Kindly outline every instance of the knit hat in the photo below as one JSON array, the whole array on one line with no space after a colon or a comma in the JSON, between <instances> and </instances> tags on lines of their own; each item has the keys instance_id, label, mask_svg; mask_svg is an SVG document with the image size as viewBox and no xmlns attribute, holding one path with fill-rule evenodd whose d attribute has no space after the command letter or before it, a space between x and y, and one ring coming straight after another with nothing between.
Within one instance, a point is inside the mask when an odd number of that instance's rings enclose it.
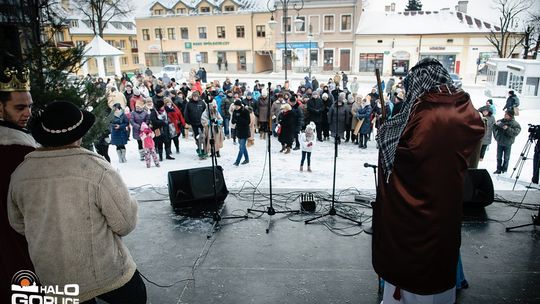
<instances>
[{"instance_id":1,"label":"knit hat","mask_svg":"<svg viewBox=\"0 0 540 304\"><path fill-rule=\"evenodd\" d=\"M316 129L316 126L314 122L312 120L306 127L305 132L308 133L314 133Z\"/></svg>"},{"instance_id":2,"label":"knit hat","mask_svg":"<svg viewBox=\"0 0 540 304\"><path fill-rule=\"evenodd\" d=\"M242 106L243 104L241 100L236 100L234 103L235 106Z\"/></svg>"},{"instance_id":3,"label":"knit hat","mask_svg":"<svg viewBox=\"0 0 540 304\"><path fill-rule=\"evenodd\" d=\"M330 96L326 93L323 93L322 96L323 99L326 99Z\"/></svg>"},{"instance_id":4,"label":"knit hat","mask_svg":"<svg viewBox=\"0 0 540 304\"><path fill-rule=\"evenodd\" d=\"M507 110L506 109L505 114L507 114L512 117L516 116L515 115L515 112L512 110Z\"/></svg>"},{"instance_id":5,"label":"knit hat","mask_svg":"<svg viewBox=\"0 0 540 304\"><path fill-rule=\"evenodd\" d=\"M140 96L141 94L139 89L138 88L134 88L133 90L133 94L136 96Z\"/></svg>"},{"instance_id":6,"label":"knit hat","mask_svg":"<svg viewBox=\"0 0 540 304\"><path fill-rule=\"evenodd\" d=\"M56 147L66 145L74 142L83 137L93 125L95 121L95 116L91 113L85 110L80 110L75 104L65 101L54 101L46 106L42 112L34 117L34 121L31 128L32 135L37 142L46 147Z\"/></svg>"},{"instance_id":7,"label":"knit hat","mask_svg":"<svg viewBox=\"0 0 540 304\"><path fill-rule=\"evenodd\" d=\"M281 108L284 111L291 111L292 109L291 105L287 103L286 103L282 105Z\"/></svg>"}]
</instances>

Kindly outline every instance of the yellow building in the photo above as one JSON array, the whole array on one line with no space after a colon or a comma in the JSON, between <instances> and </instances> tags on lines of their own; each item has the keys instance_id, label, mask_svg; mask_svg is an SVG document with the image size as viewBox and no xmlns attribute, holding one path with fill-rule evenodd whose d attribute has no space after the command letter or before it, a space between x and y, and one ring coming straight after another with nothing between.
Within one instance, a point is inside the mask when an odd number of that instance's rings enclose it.
<instances>
[{"instance_id":1,"label":"yellow building","mask_svg":"<svg viewBox=\"0 0 540 304\"><path fill-rule=\"evenodd\" d=\"M154 70L168 64L180 64L185 72L193 68L203 67L210 72L220 70L224 71L254 73L271 70L274 46L268 34L269 30L267 24L270 18L270 14L266 7L266 1L252 0L184 0L172 1L163 0L150 2L145 8L146 16L140 16L135 19L140 52L139 53L140 62Z\"/></svg>"},{"instance_id":2,"label":"yellow building","mask_svg":"<svg viewBox=\"0 0 540 304\"><path fill-rule=\"evenodd\" d=\"M127 72L140 70L142 66L139 63L137 33L133 20L128 18L113 18L106 26L104 30L103 39L111 45L117 48L125 54L120 57L120 66L122 72ZM95 35L92 29L90 20L88 20L86 16L75 10L71 1L61 1L61 7L64 11L64 15L67 16L67 22L65 30L57 32L54 37L54 41L58 47L64 47L83 46L89 43L93 39ZM114 64L112 58L105 57L105 67L107 75L114 75ZM97 75L97 64L95 59L91 58L88 62L89 73L93 75ZM82 73L81 69L78 73Z\"/></svg>"}]
</instances>

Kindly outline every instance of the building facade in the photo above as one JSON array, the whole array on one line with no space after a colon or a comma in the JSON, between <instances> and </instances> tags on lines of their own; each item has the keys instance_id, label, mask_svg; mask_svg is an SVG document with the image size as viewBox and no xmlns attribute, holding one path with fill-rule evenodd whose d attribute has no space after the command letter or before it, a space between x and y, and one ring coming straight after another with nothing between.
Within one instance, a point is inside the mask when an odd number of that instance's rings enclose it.
<instances>
[{"instance_id":1,"label":"building facade","mask_svg":"<svg viewBox=\"0 0 540 304\"><path fill-rule=\"evenodd\" d=\"M511 59L507 58L503 59L496 58L487 61L487 75L486 92L489 96L496 97L506 97L509 90L513 90L521 96L535 97L540 97L540 60L524 59ZM536 98L538 104L538 98Z\"/></svg>"},{"instance_id":2,"label":"building facade","mask_svg":"<svg viewBox=\"0 0 540 304\"><path fill-rule=\"evenodd\" d=\"M270 40L267 24L271 14L266 10L266 3L256 0L203 0L189 1L185 0L169 1L163 0L150 2L147 6L146 15L136 18L137 32L140 50L139 56L141 63L153 69L169 64L181 65L184 70L203 67L210 72L221 71L255 73L272 70L273 44Z\"/></svg>"},{"instance_id":3,"label":"building facade","mask_svg":"<svg viewBox=\"0 0 540 304\"><path fill-rule=\"evenodd\" d=\"M142 67L139 63L137 33L133 20L128 18L114 18L105 26L102 38L111 45L117 48L124 53L120 58L120 67L122 72L131 72L140 71ZM61 1L60 5L60 9L64 10L63 14L67 16L66 21L67 23L64 31L59 31L55 33L53 40L58 47L65 47L84 46L92 41L95 36L91 23L86 16L75 10L71 1ZM111 76L115 74L114 63L112 57L105 57L104 59L106 74ZM97 61L93 58L87 60L88 73L92 75L98 75ZM78 72L78 74L83 74L82 68Z\"/></svg>"},{"instance_id":4,"label":"building facade","mask_svg":"<svg viewBox=\"0 0 540 304\"><path fill-rule=\"evenodd\" d=\"M335 1L317 0L304 0L302 5L301 1L291 1L287 11L287 50L288 56L287 67L285 65L285 25L284 12L280 1L275 1L277 8L273 15L278 25L273 32L276 52L274 70L281 71L286 68L296 72L306 72L310 70L316 72L352 71L356 61L352 55L355 51L355 32L362 10L362 0L339 0ZM296 18L304 21L303 25L298 29L293 25ZM295 10L295 4L297 9L301 7L300 11Z\"/></svg>"},{"instance_id":5,"label":"building facade","mask_svg":"<svg viewBox=\"0 0 540 304\"><path fill-rule=\"evenodd\" d=\"M468 80L474 80L478 73L486 73L486 68L482 69L489 58L497 57L497 51L486 38L492 29L499 30L496 26L470 16L463 12L446 10L441 11L399 12L364 12L356 32L356 52L354 56L359 59L354 71L360 74L372 74L375 68L379 68L384 75L405 75L412 66L421 59L428 56L437 58L447 69L451 73L455 73ZM514 52L517 57L521 49L519 46Z\"/></svg>"}]
</instances>

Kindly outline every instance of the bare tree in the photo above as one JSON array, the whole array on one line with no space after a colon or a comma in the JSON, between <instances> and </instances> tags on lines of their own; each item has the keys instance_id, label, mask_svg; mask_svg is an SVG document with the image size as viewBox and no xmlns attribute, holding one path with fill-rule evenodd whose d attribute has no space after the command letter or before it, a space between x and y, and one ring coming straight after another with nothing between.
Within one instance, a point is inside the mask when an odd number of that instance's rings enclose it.
<instances>
[{"instance_id":1,"label":"bare tree","mask_svg":"<svg viewBox=\"0 0 540 304\"><path fill-rule=\"evenodd\" d=\"M536 60L540 44L540 13L535 14L530 14L530 18L527 22L527 26L525 31L525 35L523 44L524 48L524 54L523 59L527 59L531 48L535 49L531 57Z\"/></svg>"},{"instance_id":2,"label":"bare tree","mask_svg":"<svg viewBox=\"0 0 540 304\"><path fill-rule=\"evenodd\" d=\"M496 27L491 29L491 33L486 37L491 44L496 48L500 58L509 58L518 46L523 43L525 37L524 37L523 32L519 34L520 24L519 25L520 20L519 16L521 15L532 6L532 0L494 0L496 10L500 13L499 20L499 25Z\"/></svg>"},{"instance_id":3,"label":"bare tree","mask_svg":"<svg viewBox=\"0 0 540 304\"><path fill-rule=\"evenodd\" d=\"M75 9L77 10L87 17L92 27L94 34L103 37L103 33L104 29L111 20L121 17L127 17L134 12L134 7L131 0L75 0L74 3Z\"/></svg>"}]
</instances>

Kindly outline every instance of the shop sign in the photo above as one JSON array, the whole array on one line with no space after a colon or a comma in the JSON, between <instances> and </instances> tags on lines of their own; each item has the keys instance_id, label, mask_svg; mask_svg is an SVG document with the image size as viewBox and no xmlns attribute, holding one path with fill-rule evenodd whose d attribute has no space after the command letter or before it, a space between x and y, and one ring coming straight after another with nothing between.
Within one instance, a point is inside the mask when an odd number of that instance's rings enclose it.
<instances>
[{"instance_id":1,"label":"shop sign","mask_svg":"<svg viewBox=\"0 0 540 304\"><path fill-rule=\"evenodd\" d=\"M309 49L311 43L311 48L314 49L318 48L318 44L319 43L311 41L313 42L295 42L287 43L287 48L290 49ZM285 48L285 44L283 43L276 43L276 48L279 49L283 49Z\"/></svg>"},{"instance_id":2,"label":"shop sign","mask_svg":"<svg viewBox=\"0 0 540 304\"><path fill-rule=\"evenodd\" d=\"M148 46L148 50L153 51L158 51L160 50L160 46L155 44L150 45Z\"/></svg>"},{"instance_id":3,"label":"shop sign","mask_svg":"<svg viewBox=\"0 0 540 304\"><path fill-rule=\"evenodd\" d=\"M192 43L190 42L185 42L184 46L186 50L187 49L192 49Z\"/></svg>"},{"instance_id":4,"label":"shop sign","mask_svg":"<svg viewBox=\"0 0 540 304\"><path fill-rule=\"evenodd\" d=\"M228 45L231 43L227 41L217 41L211 42L207 41L205 42L193 42L193 45L196 46L207 46L224 45Z\"/></svg>"},{"instance_id":5,"label":"shop sign","mask_svg":"<svg viewBox=\"0 0 540 304\"><path fill-rule=\"evenodd\" d=\"M428 48L430 49L428 50L445 50L445 47L443 46L433 46Z\"/></svg>"}]
</instances>

